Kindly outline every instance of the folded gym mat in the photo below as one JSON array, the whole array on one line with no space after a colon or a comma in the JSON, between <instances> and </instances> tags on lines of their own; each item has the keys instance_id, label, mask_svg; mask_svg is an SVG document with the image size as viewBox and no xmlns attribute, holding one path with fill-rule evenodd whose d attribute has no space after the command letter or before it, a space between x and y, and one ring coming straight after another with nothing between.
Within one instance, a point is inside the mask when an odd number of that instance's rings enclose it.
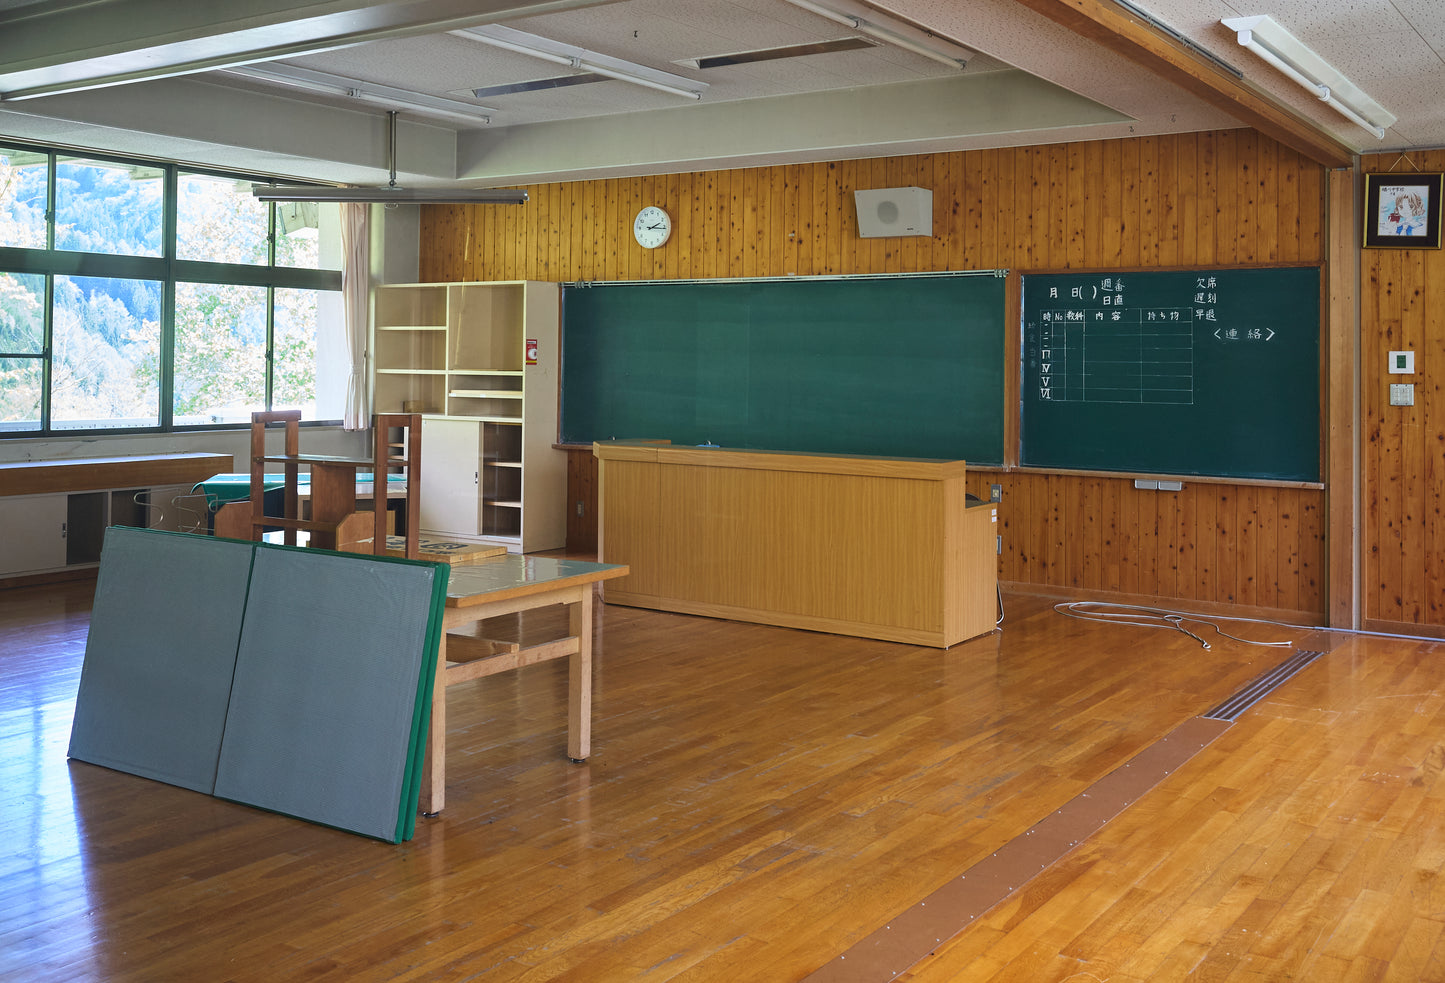
<instances>
[{"instance_id":1,"label":"folded gym mat","mask_svg":"<svg viewBox=\"0 0 1445 983\"><path fill-rule=\"evenodd\" d=\"M396 843L413 835L449 568L446 564L217 539L113 526L107 533L69 752L72 757Z\"/></svg>"}]
</instances>

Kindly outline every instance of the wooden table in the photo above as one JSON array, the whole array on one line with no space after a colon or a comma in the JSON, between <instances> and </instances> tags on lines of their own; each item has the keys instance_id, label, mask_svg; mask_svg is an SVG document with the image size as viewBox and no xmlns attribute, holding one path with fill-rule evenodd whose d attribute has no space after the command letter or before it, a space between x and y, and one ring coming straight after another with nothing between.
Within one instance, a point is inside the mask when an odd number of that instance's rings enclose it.
<instances>
[{"instance_id":1,"label":"wooden table","mask_svg":"<svg viewBox=\"0 0 1445 983\"><path fill-rule=\"evenodd\" d=\"M525 648L514 642L496 642L464 634L444 635L439 647L427 752L420 795L420 810L429 816L441 812L445 801L446 689L455 684L554 659L570 658L568 697L568 756L579 763L590 755L592 675L591 658L594 584L628 574L627 566L510 553L475 564L455 566L450 571L444 625L446 631L504 614L561 604L569 607L569 635Z\"/></svg>"}]
</instances>

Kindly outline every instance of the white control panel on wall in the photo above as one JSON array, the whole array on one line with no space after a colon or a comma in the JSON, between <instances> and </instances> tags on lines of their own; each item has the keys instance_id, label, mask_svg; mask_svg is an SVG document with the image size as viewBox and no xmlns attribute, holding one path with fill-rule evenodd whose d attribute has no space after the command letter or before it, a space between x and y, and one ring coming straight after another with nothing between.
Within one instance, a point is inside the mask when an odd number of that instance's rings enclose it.
<instances>
[{"instance_id":1,"label":"white control panel on wall","mask_svg":"<svg viewBox=\"0 0 1445 983\"><path fill-rule=\"evenodd\" d=\"M1390 351L1388 362L1388 373L1393 374L1411 374L1415 371L1414 366L1414 351Z\"/></svg>"}]
</instances>

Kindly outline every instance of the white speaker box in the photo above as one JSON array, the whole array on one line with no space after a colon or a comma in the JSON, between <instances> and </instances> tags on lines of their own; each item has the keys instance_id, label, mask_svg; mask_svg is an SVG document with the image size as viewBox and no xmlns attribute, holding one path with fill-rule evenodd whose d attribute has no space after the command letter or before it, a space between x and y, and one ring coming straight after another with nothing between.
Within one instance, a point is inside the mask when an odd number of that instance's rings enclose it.
<instances>
[{"instance_id":1,"label":"white speaker box","mask_svg":"<svg viewBox=\"0 0 1445 983\"><path fill-rule=\"evenodd\" d=\"M932 190L915 187L856 190L855 197L860 237L932 236Z\"/></svg>"}]
</instances>

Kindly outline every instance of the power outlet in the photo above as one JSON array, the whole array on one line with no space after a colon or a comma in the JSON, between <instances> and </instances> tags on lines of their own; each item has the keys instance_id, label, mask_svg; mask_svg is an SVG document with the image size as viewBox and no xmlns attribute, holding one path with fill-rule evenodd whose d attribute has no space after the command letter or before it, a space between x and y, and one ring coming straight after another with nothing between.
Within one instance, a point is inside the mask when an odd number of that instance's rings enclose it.
<instances>
[{"instance_id":1,"label":"power outlet","mask_svg":"<svg viewBox=\"0 0 1445 983\"><path fill-rule=\"evenodd\" d=\"M1002 498L1002 488L1001 484L992 484L990 490L990 502L1000 502Z\"/></svg>"},{"instance_id":2,"label":"power outlet","mask_svg":"<svg viewBox=\"0 0 1445 983\"><path fill-rule=\"evenodd\" d=\"M996 538L996 555L1002 555L1002 538L999 534Z\"/></svg>"}]
</instances>

